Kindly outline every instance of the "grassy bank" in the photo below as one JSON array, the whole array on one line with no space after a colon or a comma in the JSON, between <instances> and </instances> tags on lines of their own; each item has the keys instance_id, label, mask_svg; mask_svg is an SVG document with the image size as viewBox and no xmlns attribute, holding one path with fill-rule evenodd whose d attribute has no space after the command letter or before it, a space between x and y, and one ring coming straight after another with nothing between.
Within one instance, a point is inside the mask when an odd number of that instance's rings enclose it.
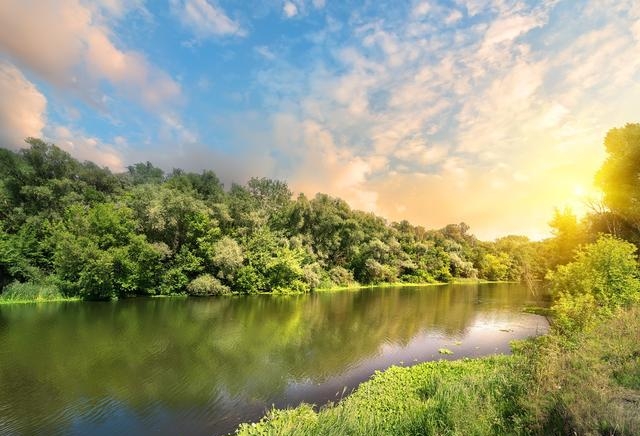
<instances>
[{"instance_id":1,"label":"grassy bank","mask_svg":"<svg viewBox=\"0 0 640 436\"><path fill-rule=\"evenodd\" d=\"M237 434L245 436L272 435L411 435L433 434L488 435L512 434L513 429L521 426L518 408L513 406L525 385L521 383L515 384L509 375L519 372L513 368L521 361L504 356L448 362L431 362L409 367L392 367L385 371L376 373L372 379L362 385L351 395L336 405L324 408L317 414L310 405L303 405L295 409L281 411L273 410L261 423L243 425Z\"/></svg>"},{"instance_id":2,"label":"grassy bank","mask_svg":"<svg viewBox=\"0 0 640 436\"><path fill-rule=\"evenodd\" d=\"M287 410L273 410L258 424L243 424L237 432L242 436L287 435L567 435L579 434L636 435L640 433L640 309L624 311L569 340L564 336L552 335L518 343L514 355L425 363L410 367L392 367L362 384L354 393L337 404L324 407L317 413L310 404Z\"/></svg>"},{"instance_id":3,"label":"grassy bank","mask_svg":"<svg viewBox=\"0 0 640 436\"><path fill-rule=\"evenodd\" d=\"M0 304L12 304L35 303L49 302L72 301L80 301L80 297L66 297L60 293L58 289L54 284L48 283L37 284L33 283L21 283L15 282L6 287L0 297Z\"/></svg>"},{"instance_id":4,"label":"grassy bank","mask_svg":"<svg viewBox=\"0 0 640 436\"><path fill-rule=\"evenodd\" d=\"M55 285L47 283L42 284L28 283L21 283L15 282L6 287L0 296L0 304L31 303L70 301L82 301L83 299L79 297L66 297L61 294ZM342 286L316 289L312 292L330 292L376 288L440 286L450 284L475 284L498 283L511 283L503 281L498 282L475 279L468 279L460 278L448 283L410 283L404 282L384 283L372 285L365 285L355 284L347 286ZM260 292L249 295L300 295L305 294L308 292L292 291L282 291L280 292ZM149 297L158 298L185 298L190 296L185 293L176 293L178 294L158 295L152 295ZM233 292L223 296L229 296L246 295Z\"/></svg>"},{"instance_id":5,"label":"grassy bank","mask_svg":"<svg viewBox=\"0 0 640 436\"><path fill-rule=\"evenodd\" d=\"M413 287L436 286L441 286L451 284L476 284L499 283L517 283L519 282L507 281L492 281L480 279L461 278L457 278L449 282L430 282L420 283L400 282L384 283L363 285L357 283L350 285L329 287L316 289L314 292L328 292L348 290L354 290L374 288L403 287Z\"/></svg>"}]
</instances>

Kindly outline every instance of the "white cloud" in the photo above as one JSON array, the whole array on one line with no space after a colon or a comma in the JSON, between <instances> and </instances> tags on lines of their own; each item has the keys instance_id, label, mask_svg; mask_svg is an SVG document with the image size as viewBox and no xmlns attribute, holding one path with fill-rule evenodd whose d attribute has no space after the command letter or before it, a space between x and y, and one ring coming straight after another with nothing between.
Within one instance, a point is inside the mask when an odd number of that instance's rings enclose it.
<instances>
[{"instance_id":1,"label":"white cloud","mask_svg":"<svg viewBox=\"0 0 640 436\"><path fill-rule=\"evenodd\" d=\"M413 17L418 18L422 17L428 14L431 9L431 6L429 1L421 1L414 6L412 11Z\"/></svg>"},{"instance_id":2,"label":"white cloud","mask_svg":"<svg viewBox=\"0 0 640 436\"><path fill-rule=\"evenodd\" d=\"M74 90L97 106L103 106L103 96L100 90L102 80L110 83L123 98L130 98L141 103L147 107L156 109L160 105L177 102L181 99L181 86L165 72L148 62L142 53L119 48L108 25L109 20L114 17L105 14L124 14L127 10L120 1L104 1L100 4L92 3L88 6L78 0L47 0L34 3L17 0L0 1L0 51L4 52L19 66L29 69L45 80L61 88Z\"/></svg>"},{"instance_id":3,"label":"white cloud","mask_svg":"<svg viewBox=\"0 0 640 436\"><path fill-rule=\"evenodd\" d=\"M298 13L298 7L294 3L290 1L286 1L283 6L283 12L287 18L291 18L297 15Z\"/></svg>"},{"instance_id":4,"label":"white cloud","mask_svg":"<svg viewBox=\"0 0 640 436\"><path fill-rule=\"evenodd\" d=\"M312 2L313 6L317 9L321 9L325 7L326 3L326 1L324 0L312 0Z\"/></svg>"},{"instance_id":5,"label":"white cloud","mask_svg":"<svg viewBox=\"0 0 640 436\"><path fill-rule=\"evenodd\" d=\"M276 56L274 52L266 46L257 46L253 48L259 55L268 60L275 60Z\"/></svg>"},{"instance_id":6,"label":"white cloud","mask_svg":"<svg viewBox=\"0 0 640 436\"><path fill-rule=\"evenodd\" d=\"M90 161L95 163L100 166L104 166L108 167L115 172L121 172L125 169L121 152L113 145L104 143L94 137L88 136L79 131L70 128L66 126L57 125L47 130L46 139L50 141L69 153L75 158L81 161ZM122 146L123 142L122 138L115 137L114 141Z\"/></svg>"},{"instance_id":7,"label":"white cloud","mask_svg":"<svg viewBox=\"0 0 640 436\"><path fill-rule=\"evenodd\" d=\"M220 7L211 3L207 0L170 0L172 12L180 19L181 23L193 33L196 37L201 38L219 37L228 35L241 36L245 36L246 32L237 21L235 21L228 17Z\"/></svg>"},{"instance_id":8,"label":"white cloud","mask_svg":"<svg viewBox=\"0 0 640 436\"><path fill-rule=\"evenodd\" d=\"M490 238L506 233L526 233L537 238L544 235L554 206L570 205L579 212L585 209L575 194L576 185L591 191L593 176L603 159L602 139L607 129L630 121L640 97L640 56L631 56L640 49L633 30L636 19L629 13L599 7L587 14L578 3L551 14L555 1L527 3L497 0L492 2L460 1L454 10L432 2L415 3L404 20L352 17L352 38L346 42L327 34L322 41L335 54L331 62L316 61L302 71L292 68L264 73L260 83L279 97L278 114L272 121L271 142L277 153L294 158L287 165L277 164L273 172L290 180L293 187L311 194L317 190L340 196L360 207L375 211L395 220L405 218L432 227L465 220L481 237ZM285 93L269 84L278 82L287 76L290 92Z\"/></svg>"},{"instance_id":9,"label":"white cloud","mask_svg":"<svg viewBox=\"0 0 640 436\"><path fill-rule=\"evenodd\" d=\"M462 19L463 17L462 13L459 10L455 9L449 13L445 19L445 23L448 25L451 25L456 23Z\"/></svg>"},{"instance_id":10,"label":"white cloud","mask_svg":"<svg viewBox=\"0 0 640 436\"><path fill-rule=\"evenodd\" d=\"M27 79L17 67L5 61L0 61L0 93L3 97L0 101L0 146L12 149L22 148L28 146L23 140L28 137L42 138L55 144L81 161L90 160L102 166L107 166L116 171L123 171L123 166L121 154L115 147L108 144L104 144L96 138L85 135L78 131L74 131L68 127L58 125L54 126L47 125L46 109L47 99L37 88L34 84Z\"/></svg>"},{"instance_id":11,"label":"white cloud","mask_svg":"<svg viewBox=\"0 0 640 436\"><path fill-rule=\"evenodd\" d=\"M13 65L5 61L0 60L0 108L0 146L8 148L17 148L25 146L24 139L28 137L40 137L46 122L46 109L47 101L44 95Z\"/></svg>"}]
</instances>

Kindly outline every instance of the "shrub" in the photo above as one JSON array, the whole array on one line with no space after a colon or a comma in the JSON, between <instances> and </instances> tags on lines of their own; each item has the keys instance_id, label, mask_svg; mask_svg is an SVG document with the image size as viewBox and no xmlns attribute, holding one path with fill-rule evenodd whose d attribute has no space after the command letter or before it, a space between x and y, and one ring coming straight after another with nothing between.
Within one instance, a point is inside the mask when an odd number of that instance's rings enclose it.
<instances>
[{"instance_id":1,"label":"shrub","mask_svg":"<svg viewBox=\"0 0 640 436\"><path fill-rule=\"evenodd\" d=\"M203 274L190 282L187 286L187 290L190 295L197 296L222 295L230 293L230 289L213 276L209 274Z\"/></svg>"},{"instance_id":2,"label":"shrub","mask_svg":"<svg viewBox=\"0 0 640 436\"><path fill-rule=\"evenodd\" d=\"M574 261L557 269L548 275L555 301L552 308L555 315L554 326L566 333L583 329L599 316L612 314L617 307L626 306L640 299L640 284L638 267L635 254L636 247L629 243L607 236L602 236L595 243L587 245L579 250Z\"/></svg>"},{"instance_id":3,"label":"shrub","mask_svg":"<svg viewBox=\"0 0 640 436\"><path fill-rule=\"evenodd\" d=\"M337 266L332 268L329 272L329 277L332 282L339 286L347 286L354 283L354 278L352 272L345 268L341 266Z\"/></svg>"}]
</instances>

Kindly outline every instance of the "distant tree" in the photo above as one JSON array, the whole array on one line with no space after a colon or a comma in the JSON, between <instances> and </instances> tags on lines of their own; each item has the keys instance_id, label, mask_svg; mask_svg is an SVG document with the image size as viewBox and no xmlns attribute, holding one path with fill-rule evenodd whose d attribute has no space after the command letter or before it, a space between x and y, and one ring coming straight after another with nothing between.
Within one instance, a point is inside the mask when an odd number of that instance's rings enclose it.
<instances>
[{"instance_id":1,"label":"distant tree","mask_svg":"<svg viewBox=\"0 0 640 436\"><path fill-rule=\"evenodd\" d=\"M128 177L133 185L150 184L161 184L164 180L164 174L163 170L154 166L148 161L145 163L138 163L127 167L128 171Z\"/></svg>"}]
</instances>

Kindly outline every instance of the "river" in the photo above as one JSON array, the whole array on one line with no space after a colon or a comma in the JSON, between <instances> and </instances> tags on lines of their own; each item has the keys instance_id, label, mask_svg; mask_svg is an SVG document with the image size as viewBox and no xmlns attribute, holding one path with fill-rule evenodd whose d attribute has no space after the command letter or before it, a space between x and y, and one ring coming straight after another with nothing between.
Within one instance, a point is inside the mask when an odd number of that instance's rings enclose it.
<instances>
[{"instance_id":1,"label":"river","mask_svg":"<svg viewBox=\"0 0 640 436\"><path fill-rule=\"evenodd\" d=\"M545 333L548 326L545 318L521 312L526 305L545 305L545 300L518 284L469 284L456 285L379 288L289 296L260 295L241 297L201 298L142 298L112 302L85 302L0 305L0 435L115 435L221 435L233 431L240 422L257 420L273 405L280 407L294 406L302 402L321 404L339 399L373 374L392 365L411 365L422 361L509 352L509 341ZM439 354L441 347L454 354Z\"/></svg>"}]
</instances>

